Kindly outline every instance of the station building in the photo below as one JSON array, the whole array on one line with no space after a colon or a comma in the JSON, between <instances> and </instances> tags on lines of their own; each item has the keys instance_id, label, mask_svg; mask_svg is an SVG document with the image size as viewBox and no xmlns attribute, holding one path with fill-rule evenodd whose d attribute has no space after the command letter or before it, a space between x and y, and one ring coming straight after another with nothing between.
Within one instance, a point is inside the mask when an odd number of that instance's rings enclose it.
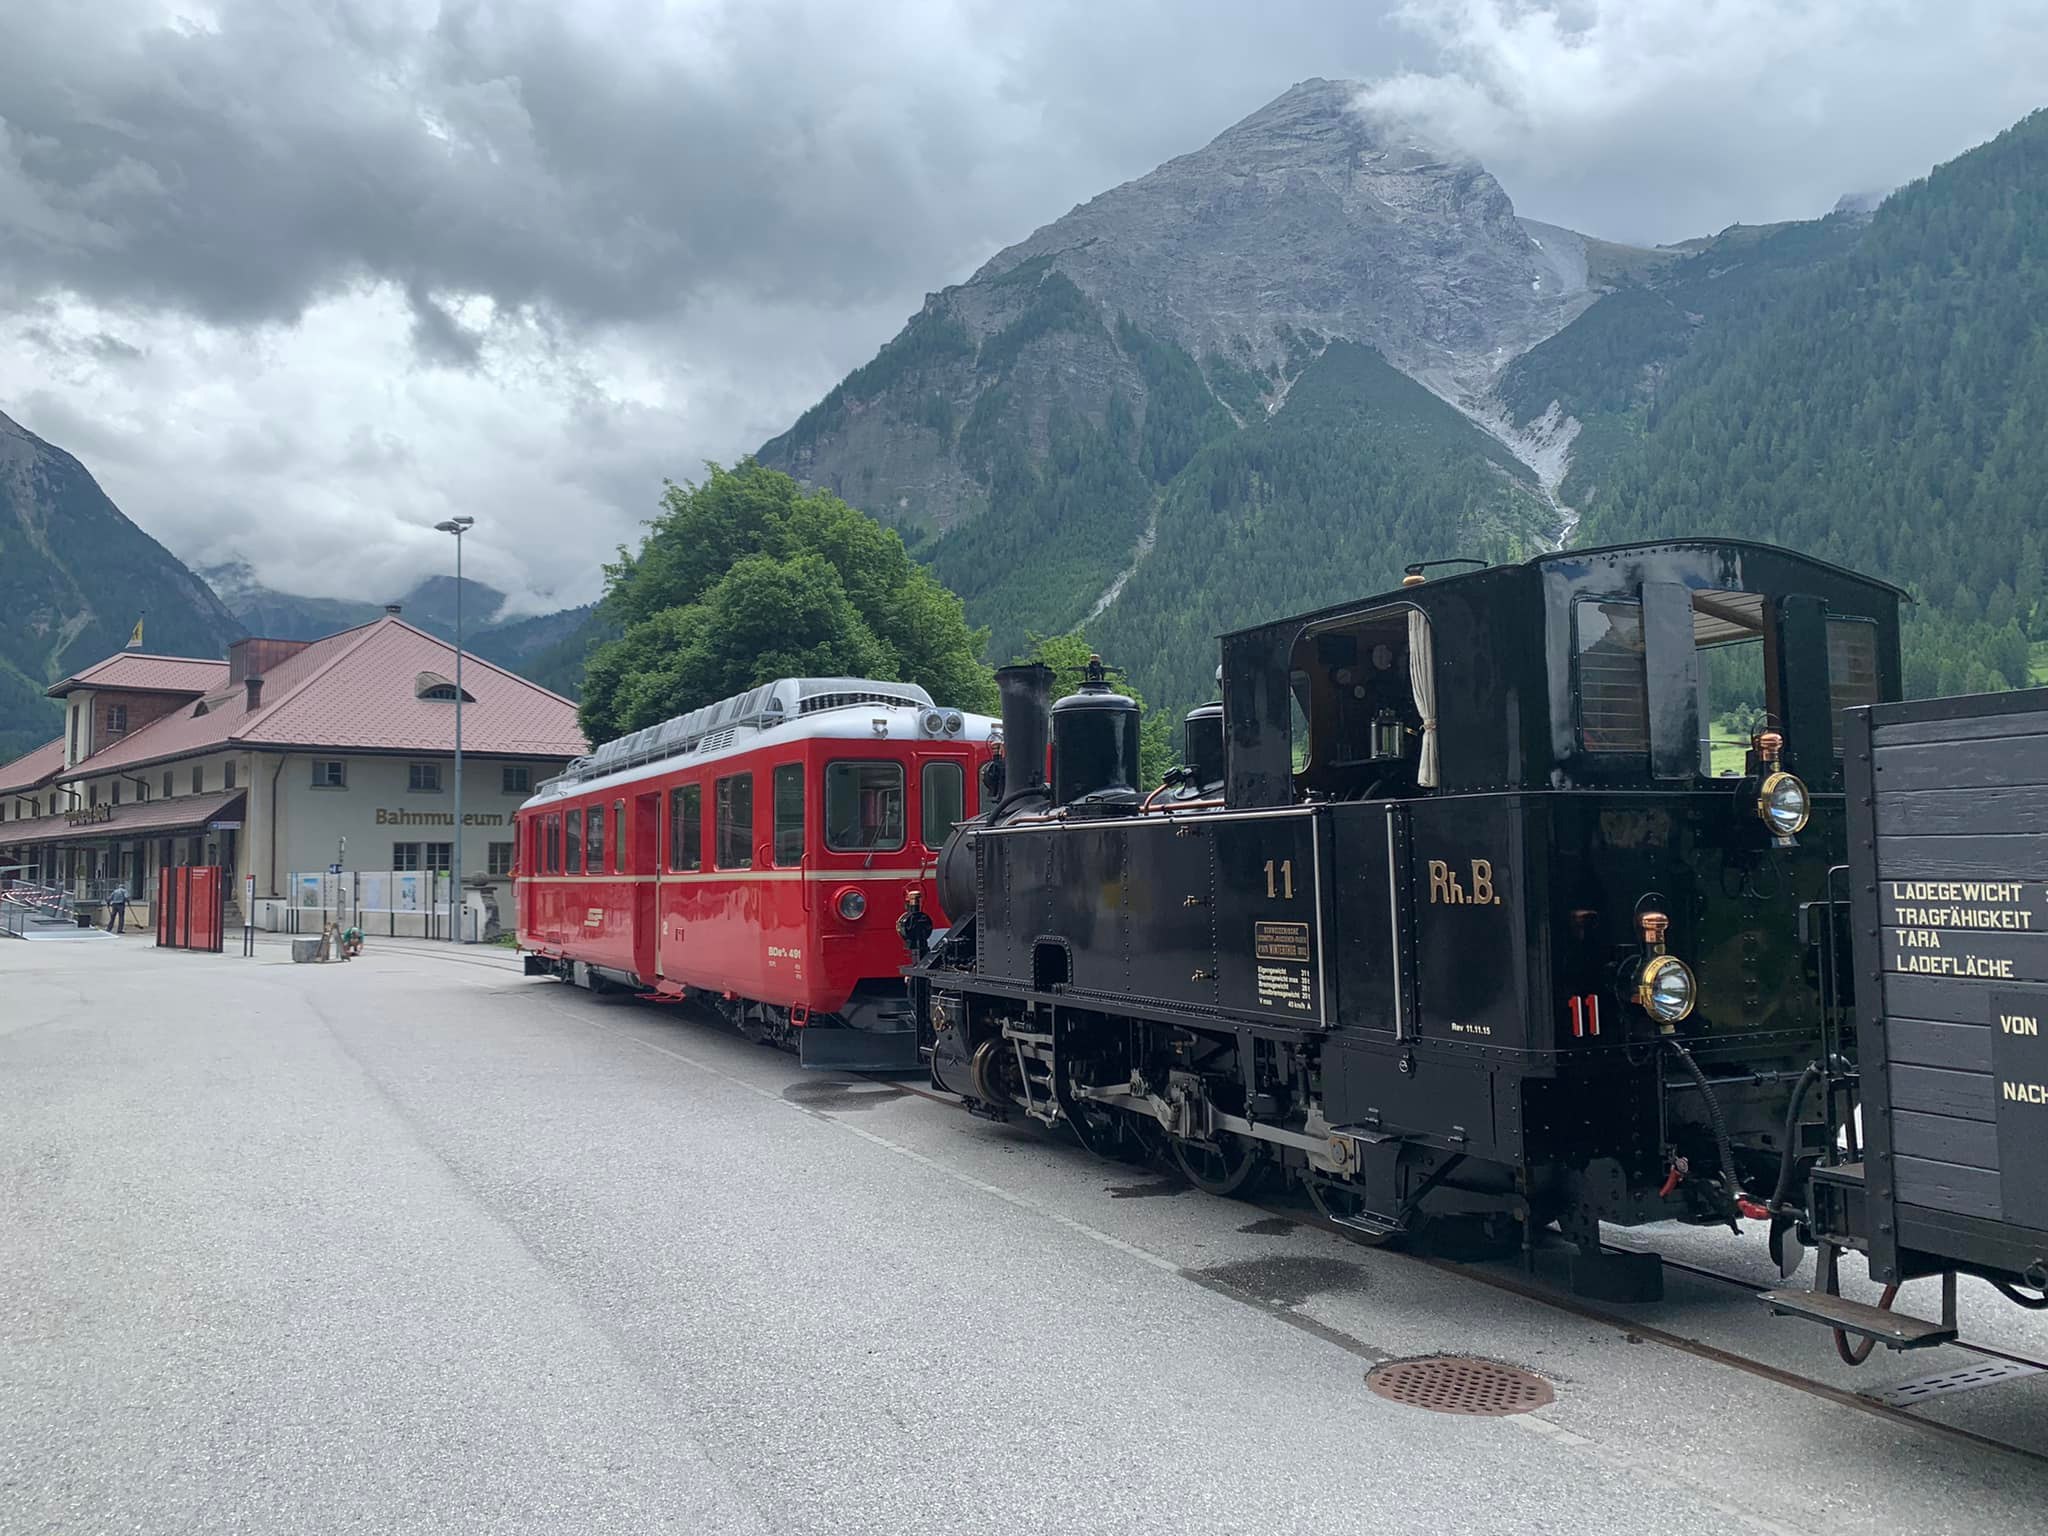
<instances>
[{"instance_id":1,"label":"station building","mask_svg":"<svg viewBox=\"0 0 2048 1536\"><path fill-rule=\"evenodd\" d=\"M161 867L190 864L222 865L235 908L252 879L259 926L273 927L294 874L330 869L435 873L451 870L454 850L455 647L404 622L395 606L374 622L311 642L245 638L221 661L123 651L48 688L66 709L63 735L0 768L0 868L95 902L118 880L132 895L131 922L146 921ZM537 784L587 750L574 703L466 652L463 657L463 876L472 892L487 883L507 927L514 916L513 812Z\"/></svg>"}]
</instances>

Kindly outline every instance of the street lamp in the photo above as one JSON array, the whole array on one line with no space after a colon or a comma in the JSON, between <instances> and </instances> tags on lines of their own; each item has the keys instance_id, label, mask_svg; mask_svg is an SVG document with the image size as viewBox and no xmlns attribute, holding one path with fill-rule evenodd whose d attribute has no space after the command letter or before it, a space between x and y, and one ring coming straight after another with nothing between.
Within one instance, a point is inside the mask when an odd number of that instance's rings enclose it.
<instances>
[{"instance_id":1,"label":"street lamp","mask_svg":"<svg viewBox=\"0 0 2048 1536\"><path fill-rule=\"evenodd\" d=\"M462 801L462 706L463 702L462 587L462 537L474 523L474 517L458 516L435 524L436 530L454 535L456 542L456 608L455 641L456 650L453 821L451 888L451 942L460 943L463 814Z\"/></svg>"}]
</instances>

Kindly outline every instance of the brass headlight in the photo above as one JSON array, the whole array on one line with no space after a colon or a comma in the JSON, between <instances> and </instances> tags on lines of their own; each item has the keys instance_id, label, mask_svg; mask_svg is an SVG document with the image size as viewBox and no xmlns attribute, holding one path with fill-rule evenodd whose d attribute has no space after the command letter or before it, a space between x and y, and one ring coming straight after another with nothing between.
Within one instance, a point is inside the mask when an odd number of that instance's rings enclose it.
<instances>
[{"instance_id":1,"label":"brass headlight","mask_svg":"<svg viewBox=\"0 0 2048 1536\"><path fill-rule=\"evenodd\" d=\"M1696 998L1696 982L1690 968L1674 955L1658 954L1647 959L1638 974L1634 1001L1661 1024L1675 1024L1691 1014Z\"/></svg>"},{"instance_id":2,"label":"brass headlight","mask_svg":"<svg viewBox=\"0 0 2048 1536\"><path fill-rule=\"evenodd\" d=\"M1764 778L1758 794L1757 809L1760 817L1774 834L1781 837L1789 837L1804 828L1810 816L1810 797L1806 786L1796 775L1783 771L1774 771Z\"/></svg>"}]
</instances>

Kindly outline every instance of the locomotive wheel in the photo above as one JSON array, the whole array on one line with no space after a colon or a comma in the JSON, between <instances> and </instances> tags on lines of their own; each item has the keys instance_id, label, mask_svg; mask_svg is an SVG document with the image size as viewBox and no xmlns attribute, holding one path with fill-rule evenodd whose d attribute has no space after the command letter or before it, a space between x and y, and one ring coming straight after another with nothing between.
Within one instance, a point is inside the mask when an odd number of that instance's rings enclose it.
<instances>
[{"instance_id":1,"label":"locomotive wheel","mask_svg":"<svg viewBox=\"0 0 2048 1536\"><path fill-rule=\"evenodd\" d=\"M1258 1167L1259 1155L1256 1145L1243 1138L1225 1134L1213 1145L1190 1141L1177 1137L1171 1138L1171 1147L1176 1164L1193 1185L1210 1194L1228 1197L1239 1193Z\"/></svg>"}]
</instances>

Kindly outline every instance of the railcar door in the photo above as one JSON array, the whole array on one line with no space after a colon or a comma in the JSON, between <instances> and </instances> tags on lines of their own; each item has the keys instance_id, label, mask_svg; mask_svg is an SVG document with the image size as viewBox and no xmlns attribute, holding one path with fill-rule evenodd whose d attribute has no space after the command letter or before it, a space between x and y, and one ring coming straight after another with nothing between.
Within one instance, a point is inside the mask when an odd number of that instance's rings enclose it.
<instances>
[{"instance_id":1,"label":"railcar door","mask_svg":"<svg viewBox=\"0 0 2048 1536\"><path fill-rule=\"evenodd\" d=\"M633 921L633 968L644 983L661 975L658 938L660 919L659 857L661 845L659 821L662 796L658 790L636 795L633 807L628 848L628 876L631 882Z\"/></svg>"}]
</instances>

